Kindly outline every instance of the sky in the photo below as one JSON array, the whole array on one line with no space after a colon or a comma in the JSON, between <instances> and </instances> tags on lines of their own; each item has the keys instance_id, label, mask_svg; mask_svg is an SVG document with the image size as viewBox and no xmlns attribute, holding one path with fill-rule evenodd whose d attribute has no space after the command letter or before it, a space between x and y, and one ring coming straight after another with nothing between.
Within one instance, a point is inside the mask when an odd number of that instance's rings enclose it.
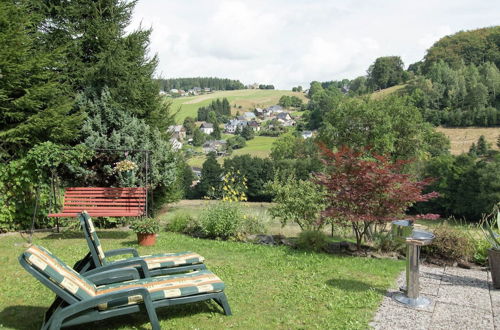
<instances>
[{"instance_id":1,"label":"sky","mask_svg":"<svg viewBox=\"0 0 500 330\"><path fill-rule=\"evenodd\" d=\"M478 0L473 1L457 0L377 0L287 0L216 0L204 1L138 0L129 30L152 28L150 52L158 56L159 63L156 75L162 78L191 77L204 76L237 79L244 83L272 84L278 89L288 89L300 85L307 88L310 82L349 79L365 74L368 67L380 56L400 56L406 66L422 59L427 49L441 37L463 30L468 30L500 24L500 0Z\"/></svg>"}]
</instances>

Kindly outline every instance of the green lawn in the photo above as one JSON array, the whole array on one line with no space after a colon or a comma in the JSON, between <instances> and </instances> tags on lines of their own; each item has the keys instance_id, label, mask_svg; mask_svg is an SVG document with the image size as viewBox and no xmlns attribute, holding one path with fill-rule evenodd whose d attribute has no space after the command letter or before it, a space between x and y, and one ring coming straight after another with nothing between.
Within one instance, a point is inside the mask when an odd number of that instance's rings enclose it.
<instances>
[{"instance_id":1,"label":"green lawn","mask_svg":"<svg viewBox=\"0 0 500 330\"><path fill-rule=\"evenodd\" d=\"M404 265L402 261L370 259L301 252L285 247L273 247L234 242L196 239L177 234L161 232L155 247L139 247L140 254L193 250L205 256L207 266L226 283L226 292L234 315L229 317L222 314L221 310L213 301L159 309L158 315L163 329L223 329L228 328L251 329L288 329L295 328L366 329L384 294ZM2 266L0 273L0 327L11 329L35 329L39 327L43 314L53 299L53 294L30 275L19 265L17 258L24 250L24 240L17 234L0 237L0 258ZM36 234L34 242L47 248L71 265L88 251L81 232L69 232L64 234ZM98 328L103 329L150 329L144 314L134 314L133 316L84 325L80 329ZM105 249L136 247L134 234L130 231L108 231L99 231Z\"/></svg>"},{"instance_id":2,"label":"green lawn","mask_svg":"<svg viewBox=\"0 0 500 330\"><path fill-rule=\"evenodd\" d=\"M231 109L234 114L238 111L241 113L245 111L252 111L256 107L266 107L277 104L281 96L286 95L290 96L294 95L300 97L304 102L308 101L303 93L284 90L265 90L243 89L245 90L226 91L222 91L196 96L186 97L182 97L171 99L172 103L172 110L175 111L180 110L175 118L177 123L182 123L184 119L188 116L196 118L198 108L208 105L214 100L218 98L227 98L232 106L236 105L237 107Z\"/></svg>"},{"instance_id":3,"label":"green lawn","mask_svg":"<svg viewBox=\"0 0 500 330\"><path fill-rule=\"evenodd\" d=\"M271 152L271 148L273 143L277 138L275 137L261 136L257 136L252 139L246 142L246 146L243 148L234 150L232 154L228 158L235 156L247 154L258 157L264 158L269 156ZM203 155L201 156L196 156L191 158L187 161L190 166L201 167L207 156ZM219 157L218 160L222 164L225 157ZM223 138L227 138L233 135L227 135Z\"/></svg>"}]
</instances>

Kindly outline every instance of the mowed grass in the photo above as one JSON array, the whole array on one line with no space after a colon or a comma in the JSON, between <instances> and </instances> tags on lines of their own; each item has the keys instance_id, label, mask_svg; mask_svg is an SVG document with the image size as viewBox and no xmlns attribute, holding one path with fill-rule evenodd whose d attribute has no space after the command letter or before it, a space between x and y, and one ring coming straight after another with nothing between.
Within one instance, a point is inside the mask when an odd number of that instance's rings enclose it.
<instances>
[{"instance_id":1,"label":"mowed grass","mask_svg":"<svg viewBox=\"0 0 500 330\"><path fill-rule=\"evenodd\" d=\"M232 113L235 114L239 111L241 113L248 111L252 111L256 107L266 107L277 104L281 96L286 95L290 96L294 95L301 98L305 103L307 100L304 93L284 90L267 90L245 89L244 90L226 91L222 91L196 96L186 97L182 97L171 99L172 103L171 109L174 111L179 111L176 116L175 119L177 123L182 123L185 118L189 116L196 118L198 108L209 105L213 100L227 98L232 106L236 105L238 107L232 109Z\"/></svg>"},{"instance_id":2,"label":"mowed grass","mask_svg":"<svg viewBox=\"0 0 500 330\"><path fill-rule=\"evenodd\" d=\"M260 136L255 136L252 140L246 141L246 146L243 148L234 150L231 155L224 157L217 157L219 163L223 163L224 159L246 154L257 157L264 158L268 157L270 155L273 142L277 139L276 137ZM197 167L201 167L206 158L205 154L199 156L195 156L189 159L188 159L187 163L191 166Z\"/></svg>"},{"instance_id":3,"label":"mowed grass","mask_svg":"<svg viewBox=\"0 0 500 330\"><path fill-rule=\"evenodd\" d=\"M468 152L472 144L477 142L480 136L484 135L487 142L491 144L491 148L498 150L498 148L496 144L497 140L500 135L500 128L496 127L478 127L456 128L451 128L438 127L436 130L443 133L450 139L451 147L451 153L455 155L462 154L460 153Z\"/></svg>"},{"instance_id":4,"label":"mowed grass","mask_svg":"<svg viewBox=\"0 0 500 330\"><path fill-rule=\"evenodd\" d=\"M226 284L226 293L234 316L225 316L213 301L157 309L162 329L303 329L307 328L336 329L366 329L388 287L394 283L395 277L405 268L402 261L340 256L302 252L285 247L274 247L234 242L197 239L178 234L160 232L155 247L138 247L140 254L182 251L196 251L205 257L208 268L220 277ZM0 327L8 329L39 329L45 311L55 296L19 265L17 258L25 249L25 242L18 234L0 237L0 258L2 265L0 272ZM89 251L81 232L68 232L63 234L36 234L33 242L47 248L71 266ZM75 329L150 329L146 313L137 313L129 316L83 325ZM130 231L107 230L98 232L105 250L126 247L137 248L135 235Z\"/></svg>"}]
</instances>

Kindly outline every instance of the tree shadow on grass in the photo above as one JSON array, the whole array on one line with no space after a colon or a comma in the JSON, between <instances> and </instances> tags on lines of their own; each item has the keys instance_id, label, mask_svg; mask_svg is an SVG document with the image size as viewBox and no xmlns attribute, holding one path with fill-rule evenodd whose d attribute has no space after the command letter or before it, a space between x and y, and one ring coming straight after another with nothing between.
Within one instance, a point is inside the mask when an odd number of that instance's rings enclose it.
<instances>
[{"instance_id":1,"label":"tree shadow on grass","mask_svg":"<svg viewBox=\"0 0 500 330\"><path fill-rule=\"evenodd\" d=\"M9 306L0 311L0 328L4 327L14 329L40 329L44 315L47 309L46 307L36 306Z\"/></svg>"},{"instance_id":2,"label":"tree shadow on grass","mask_svg":"<svg viewBox=\"0 0 500 330\"><path fill-rule=\"evenodd\" d=\"M325 282L329 285L345 291L363 292L372 290L382 295L388 295L387 290L376 287L362 281L350 279L331 279Z\"/></svg>"},{"instance_id":3,"label":"tree shadow on grass","mask_svg":"<svg viewBox=\"0 0 500 330\"><path fill-rule=\"evenodd\" d=\"M84 239L85 237L82 231L68 231L64 232L58 233L53 233L42 239ZM127 238L129 234L123 231L97 231L97 234L100 239L120 239Z\"/></svg>"},{"instance_id":4,"label":"tree shadow on grass","mask_svg":"<svg viewBox=\"0 0 500 330\"><path fill-rule=\"evenodd\" d=\"M47 307L29 306L9 306L0 312L0 327L5 327L13 329L40 329L44 315L47 310ZM159 308L157 310L157 315L160 322L167 322L172 319L188 317L201 313L216 314L224 315L222 309L214 301L204 301L195 303ZM93 322L71 327L69 329L75 329L85 330L93 328L100 329L135 328L136 329L150 329L149 320L145 310L140 312L127 315L124 317L117 317L97 322Z\"/></svg>"}]
</instances>

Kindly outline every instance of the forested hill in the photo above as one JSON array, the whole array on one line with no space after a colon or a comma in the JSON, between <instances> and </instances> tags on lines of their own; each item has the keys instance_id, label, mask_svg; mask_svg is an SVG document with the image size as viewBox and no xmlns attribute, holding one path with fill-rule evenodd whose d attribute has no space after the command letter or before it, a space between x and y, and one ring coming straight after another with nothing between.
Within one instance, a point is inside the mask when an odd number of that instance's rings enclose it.
<instances>
[{"instance_id":1,"label":"forested hill","mask_svg":"<svg viewBox=\"0 0 500 330\"><path fill-rule=\"evenodd\" d=\"M425 57L425 68L429 69L433 63L438 62L442 60L453 68L459 67L462 61L466 65L472 64L476 65L480 65L486 62L491 62L500 68L500 25L494 27L484 28L468 31L462 31L452 35L446 36L437 41L428 51Z\"/></svg>"},{"instance_id":2,"label":"forested hill","mask_svg":"<svg viewBox=\"0 0 500 330\"><path fill-rule=\"evenodd\" d=\"M162 79L158 79L160 85L160 89L164 91L168 91L172 89L180 89L187 90L192 89L196 87L203 88L208 88L216 90L234 90L243 89L246 87L238 80L233 80L224 78L208 77L195 77L193 78L182 78Z\"/></svg>"}]
</instances>

